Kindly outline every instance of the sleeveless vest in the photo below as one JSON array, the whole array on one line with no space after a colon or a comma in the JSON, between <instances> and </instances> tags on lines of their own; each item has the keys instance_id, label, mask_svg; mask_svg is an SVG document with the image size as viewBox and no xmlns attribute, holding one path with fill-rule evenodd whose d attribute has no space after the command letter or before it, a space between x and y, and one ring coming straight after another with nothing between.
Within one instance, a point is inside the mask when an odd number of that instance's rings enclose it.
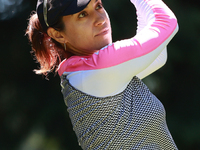
<instances>
[{"instance_id":1,"label":"sleeveless vest","mask_svg":"<svg viewBox=\"0 0 200 150\"><path fill-rule=\"evenodd\" d=\"M152 94L144 83L140 79L135 76L128 85L126 89L122 92L114 96L112 96L101 98L89 95L78 90L71 86L69 82L64 75L61 78L62 93L63 93L65 103L67 107L71 121L79 143L83 150L130 150L176 150L177 148L168 129L166 122L165 114L165 110L161 102Z\"/></svg>"}]
</instances>

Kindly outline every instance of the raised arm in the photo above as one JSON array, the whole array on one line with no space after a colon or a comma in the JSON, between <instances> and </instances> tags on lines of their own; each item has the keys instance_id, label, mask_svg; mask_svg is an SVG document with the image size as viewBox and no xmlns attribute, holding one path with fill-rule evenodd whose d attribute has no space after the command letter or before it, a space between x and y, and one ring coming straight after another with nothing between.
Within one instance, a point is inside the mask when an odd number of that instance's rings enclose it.
<instances>
[{"instance_id":1,"label":"raised arm","mask_svg":"<svg viewBox=\"0 0 200 150\"><path fill-rule=\"evenodd\" d=\"M178 30L178 27L176 18L172 11L160 0L130 0L136 6L137 13L142 20L146 25L138 28L138 32L133 38L116 42L102 49L97 53L96 53L91 56L87 56L83 57L77 56L72 57L68 60L64 61L61 65L59 70L59 74L62 75L63 73L68 74L68 78L73 86L82 91L89 94L96 96L102 97L110 95L114 95L122 91L130 81L133 76L137 75L147 68L160 54L173 37Z\"/></svg>"},{"instance_id":2,"label":"raised arm","mask_svg":"<svg viewBox=\"0 0 200 150\"><path fill-rule=\"evenodd\" d=\"M167 47L165 47L156 59L145 69L138 74L136 76L140 78L141 79L145 78L146 77L162 67L166 62L167 60ZM137 29L136 33L138 33L143 29L144 29L145 26L147 26L148 22L146 21L144 17L142 17L142 14L137 11L136 14L137 12Z\"/></svg>"}]
</instances>

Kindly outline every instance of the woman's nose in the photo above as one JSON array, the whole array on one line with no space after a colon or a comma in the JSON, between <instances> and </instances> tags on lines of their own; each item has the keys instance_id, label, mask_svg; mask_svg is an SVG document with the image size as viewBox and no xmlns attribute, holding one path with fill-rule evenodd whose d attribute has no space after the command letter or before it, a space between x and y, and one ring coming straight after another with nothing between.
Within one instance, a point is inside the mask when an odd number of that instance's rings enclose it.
<instances>
[{"instance_id":1,"label":"woman's nose","mask_svg":"<svg viewBox=\"0 0 200 150\"><path fill-rule=\"evenodd\" d=\"M96 18L95 21L95 26L99 26L104 24L106 21L106 15L102 14L103 13L96 12L95 17Z\"/></svg>"}]
</instances>

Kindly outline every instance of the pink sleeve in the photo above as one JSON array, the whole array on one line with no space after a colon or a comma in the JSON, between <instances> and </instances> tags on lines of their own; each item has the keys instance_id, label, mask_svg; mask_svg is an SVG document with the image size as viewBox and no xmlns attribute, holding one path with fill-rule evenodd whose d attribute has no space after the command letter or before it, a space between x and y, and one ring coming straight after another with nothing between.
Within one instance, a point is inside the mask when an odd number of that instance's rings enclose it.
<instances>
[{"instance_id":1,"label":"pink sleeve","mask_svg":"<svg viewBox=\"0 0 200 150\"><path fill-rule=\"evenodd\" d=\"M59 69L59 75L61 75L65 72L72 72L77 71L90 70L101 69L110 67L115 66L133 59L138 58L147 54L162 46L160 52L155 56L154 60L169 42L175 34L174 32L177 26L177 21L175 16L172 12L162 1L158 0L131 0L134 5L135 5L137 12L140 16L147 24L143 29L132 38L116 42L100 50L96 53L91 56L74 56L62 62ZM145 65L144 69L147 67Z\"/></svg>"}]
</instances>

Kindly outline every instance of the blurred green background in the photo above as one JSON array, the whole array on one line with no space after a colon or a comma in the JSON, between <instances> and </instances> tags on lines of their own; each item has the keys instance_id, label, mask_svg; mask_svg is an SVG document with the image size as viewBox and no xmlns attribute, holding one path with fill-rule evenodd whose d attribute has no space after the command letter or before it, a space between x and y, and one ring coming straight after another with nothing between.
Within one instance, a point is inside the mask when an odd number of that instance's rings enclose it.
<instances>
[{"instance_id":1,"label":"blurred green background","mask_svg":"<svg viewBox=\"0 0 200 150\"><path fill-rule=\"evenodd\" d=\"M48 80L41 76L34 74L32 70L38 67L30 53L31 49L30 45L25 34L28 18L32 10L35 10L36 0L0 0L0 62L1 66L0 73L0 150L80 150L76 137L72 129L71 123L61 93L59 76L51 74ZM200 66L200 0L163 0L173 11L177 16L180 28L178 33L171 42L168 47L168 60L166 65L155 73L144 79L144 81L155 95L161 100L165 107L167 114L167 123L175 142L180 150L200 150L200 104L199 100L200 94ZM110 16L112 25L114 41L135 36L136 24L135 7L127 0L104 0L104 4Z\"/></svg>"}]
</instances>

